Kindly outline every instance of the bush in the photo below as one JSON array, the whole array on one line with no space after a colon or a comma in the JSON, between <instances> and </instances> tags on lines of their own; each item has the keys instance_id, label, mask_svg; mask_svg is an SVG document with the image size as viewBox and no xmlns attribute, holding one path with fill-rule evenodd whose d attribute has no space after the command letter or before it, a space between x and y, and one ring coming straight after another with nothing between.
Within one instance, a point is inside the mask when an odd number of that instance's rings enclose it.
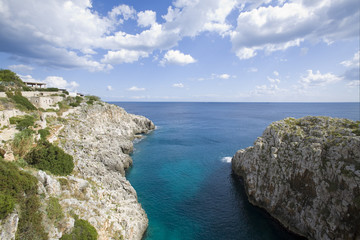
<instances>
[{"instance_id":1,"label":"bush","mask_svg":"<svg viewBox=\"0 0 360 240\"><path fill-rule=\"evenodd\" d=\"M29 115L24 115L26 116L16 117L11 117L9 120L11 125L12 124L16 124L16 129L17 129L21 131L27 129L31 126L34 126L35 120L35 118L33 116Z\"/></svg>"},{"instance_id":2,"label":"bush","mask_svg":"<svg viewBox=\"0 0 360 240\"><path fill-rule=\"evenodd\" d=\"M6 217L13 211L15 204L15 202L12 196L8 194L0 192L0 219L4 219Z\"/></svg>"},{"instance_id":3,"label":"bush","mask_svg":"<svg viewBox=\"0 0 360 240\"><path fill-rule=\"evenodd\" d=\"M67 175L71 173L74 167L73 158L72 156L64 152L61 148L57 147L46 141L42 141L31 151L24 158L26 162L35 167L42 170L47 170L56 175Z\"/></svg>"},{"instance_id":4,"label":"bush","mask_svg":"<svg viewBox=\"0 0 360 240\"><path fill-rule=\"evenodd\" d=\"M33 131L29 129L26 129L16 134L12 143L12 149L15 155L19 155L17 156L22 157L31 149L33 142L33 135L32 137Z\"/></svg>"},{"instance_id":5,"label":"bush","mask_svg":"<svg viewBox=\"0 0 360 240\"><path fill-rule=\"evenodd\" d=\"M36 110L36 107L26 98L22 96L18 95L14 95L12 98L15 102L16 103L23 106L28 110Z\"/></svg>"},{"instance_id":6,"label":"bush","mask_svg":"<svg viewBox=\"0 0 360 240\"><path fill-rule=\"evenodd\" d=\"M4 69L0 69L0 82L7 83L13 83L9 85L24 86L24 84L22 80L15 73L10 70Z\"/></svg>"},{"instance_id":7,"label":"bush","mask_svg":"<svg viewBox=\"0 0 360 240\"><path fill-rule=\"evenodd\" d=\"M39 131L38 129L38 134L40 134L40 139L42 140L46 140L46 137L50 135L50 133L48 129L40 129Z\"/></svg>"},{"instance_id":8,"label":"bush","mask_svg":"<svg viewBox=\"0 0 360 240\"><path fill-rule=\"evenodd\" d=\"M61 239L62 240L96 240L98 236L98 234L96 230L88 221L81 219L75 219L75 222L74 227L71 233L63 235Z\"/></svg>"},{"instance_id":9,"label":"bush","mask_svg":"<svg viewBox=\"0 0 360 240\"><path fill-rule=\"evenodd\" d=\"M0 219L4 219L9 214L13 211L15 204L19 204L20 208L20 216L18 228L16 234L16 239L47 239L47 236L42 225L42 218L39 209L39 199L37 195L37 179L33 176L25 172L19 170L13 163L4 161L5 160L0 159Z\"/></svg>"}]
</instances>

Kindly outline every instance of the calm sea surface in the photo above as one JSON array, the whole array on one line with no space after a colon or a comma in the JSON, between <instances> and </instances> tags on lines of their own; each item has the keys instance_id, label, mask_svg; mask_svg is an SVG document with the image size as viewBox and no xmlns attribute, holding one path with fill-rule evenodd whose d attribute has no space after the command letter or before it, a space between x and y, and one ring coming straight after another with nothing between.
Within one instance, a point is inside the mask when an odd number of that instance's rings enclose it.
<instances>
[{"instance_id":1,"label":"calm sea surface","mask_svg":"<svg viewBox=\"0 0 360 240\"><path fill-rule=\"evenodd\" d=\"M339 117L360 120L359 103L128 103L118 102L113 103L124 108L128 112L145 116L152 120L158 128L141 141L135 144L135 150L133 154L134 165L127 173L127 177L137 192L139 200L148 215L149 221L149 227L145 237L146 240L192 240L271 239L296 239L293 235L288 233L261 210L249 204L242 184L238 177L232 175L231 170L230 158L239 149L251 146L256 139L270 123L290 116L297 118L309 115Z\"/></svg>"}]
</instances>

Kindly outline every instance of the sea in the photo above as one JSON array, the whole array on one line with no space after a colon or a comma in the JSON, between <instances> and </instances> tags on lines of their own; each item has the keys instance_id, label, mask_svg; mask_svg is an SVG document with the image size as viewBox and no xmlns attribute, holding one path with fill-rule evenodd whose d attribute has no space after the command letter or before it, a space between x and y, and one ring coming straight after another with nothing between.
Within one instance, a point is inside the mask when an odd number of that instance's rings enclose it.
<instances>
[{"instance_id":1,"label":"sea","mask_svg":"<svg viewBox=\"0 0 360 240\"><path fill-rule=\"evenodd\" d=\"M253 240L276 239L302 239L290 233L263 210L250 204L247 199L242 180L231 172L231 159L237 150L252 146L256 139L270 123L289 117L299 118L310 115L315 116L326 116L356 120L360 120L360 103L187 103L139 102L111 102L124 108L127 112L145 116L152 120L157 128L142 139L134 144L135 149L132 154L133 165L127 172L127 178L135 189L137 193L139 201L146 212L149 219L149 227L143 239L148 240L216 240L249 239Z\"/></svg>"}]
</instances>

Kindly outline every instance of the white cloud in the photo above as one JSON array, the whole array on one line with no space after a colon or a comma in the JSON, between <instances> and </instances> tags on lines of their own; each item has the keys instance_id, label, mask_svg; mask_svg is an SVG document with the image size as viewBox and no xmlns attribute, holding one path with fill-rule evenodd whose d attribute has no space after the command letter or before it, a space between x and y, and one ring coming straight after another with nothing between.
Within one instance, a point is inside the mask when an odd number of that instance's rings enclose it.
<instances>
[{"instance_id":1,"label":"white cloud","mask_svg":"<svg viewBox=\"0 0 360 240\"><path fill-rule=\"evenodd\" d=\"M9 69L15 72L31 72L33 69L33 67L27 65L19 64L17 65L12 65L8 66Z\"/></svg>"},{"instance_id":2,"label":"white cloud","mask_svg":"<svg viewBox=\"0 0 360 240\"><path fill-rule=\"evenodd\" d=\"M129 6L124 4L113 8L108 14L110 19L111 19L114 21L119 21L117 22L122 23L125 21L123 20L134 19L136 14L136 10ZM115 19L119 16L121 17L123 17L118 20Z\"/></svg>"},{"instance_id":3,"label":"white cloud","mask_svg":"<svg viewBox=\"0 0 360 240\"><path fill-rule=\"evenodd\" d=\"M184 87L183 83L176 83L172 85L174 86L173 87L179 88L183 88Z\"/></svg>"},{"instance_id":4,"label":"white cloud","mask_svg":"<svg viewBox=\"0 0 360 240\"><path fill-rule=\"evenodd\" d=\"M133 86L128 89L126 90L131 91L143 91L147 90L144 88L140 88L136 86Z\"/></svg>"},{"instance_id":5,"label":"white cloud","mask_svg":"<svg viewBox=\"0 0 360 240\"><path fill-rule=\"evenodd\" d=\"M358 27L359 9L356 5L356 1L347 0L339 1L320 0L311 2L299 0L286 3L279 6L263 6L240 13L237 20L237 27L231 34L231 39L235 53L241 59L248 59L256 56L258 51L264 51L268 53L281 50L285 50L290 47L297 46L305 40L330 42L336 40L350 38L358 36Z\"/></svg>"},{"instance_id":6,"label":"white cloud","mask_svg":"<svg viewBox=\"0 0 360 240\"><path fill-rule=\"evenodd\" d=\"M23 81L28 82L39 82L46 83L46 87L53 87L63 89L67 89L72 91L79 87L79 85L77 82L73 81L69 82L62 77L56 76L49 76L44 79L46 80L39 80L34 78L30 75L19 75L19 76Z\"/></svg>"},{"instance_id":7,"label":"white cloud","mask_svg":"<svg viewBox=\"0 0 360 240\"><path fill-rule=\"evenodd\" d=\"M351 81L345 85L349 86L347 87L356 88L357 86L357 89L360 85L360 80L355 80Z\"/></svg>"},{"instance_id":8,"label":"white cloud","mask_svg":"<svg viewBox=\"0 0 360 240\"><path fill-rule=\"evenodd\" d=\"M220 79L229 79L231 76L228 74L222 74L218 76Z\"/></svg>"},{"instance_id":9,"label":"white cloud","mask_svg":"<svg viewBox=\"0 0 360 240\"><path fill-rule=\"evenodd\" d=\"M257 85L254 90L249 94L252 95L258 95L256 96L265 95L272 95L274 96L279 95L282 93L288 92L286 91L288 90L279 88L276 84L272 84L270 85Z\"/></svg>"},{"instance_id":10,"label":"white cloud","mask_svg":"<svg viewBox=\"0 0 360 240\"><path fill-rule=\"evenodd\" d=\"M107 88L108 91L112 91L113 90L112 86L108 85Z\"/></svg>"},{"instance_id":11,"label":"white cloud","mask_svg":"<svg viewBox=\"0 0 360 240\"><path fill-rule=\"evenodd\" d=\"M191 63L195 63L197 61L190 55L181 53L179 50L171 50L167 51L163 58L160 62L161 65L172 64L179 65L183 66Z\"/></svg>"},{"instance_id":12,"label":"white cloud","mask_svg":"<svg viewBox=\"0 0 360 240\"><path fill-rule=\"evenodd\" d=\"M316 86L325 86L342 80L342 78L330 73L322 74L318 71L315 73L314 74L312 70L307 70L307 76L302 77L300 81L301 85L305 88Z\"/></svg>"},{"instance_id":13,"label":"white cloud","mask_svg":"<svg viewBox=\"0 0 360 240\"><path fill-rule=\"evenodd\" d=\"M53 87L62 89L66 89L73 90L80 86L79 85L78 83L74 81L70 82L67 81L61 77L57 76L49 76L42 82L45 82L47 85L47 87Z\"/></svg>"},{"instance_id":14,"label":"white cloud","mask_svg":"<svg viewBox=\"0 0 360 240\"><path fill-rule=\"evenodd\" d=\"M346 67L354 67L359 68L360 66L360 51L359 51L355 53L352 59L344 61L341 62L342 65Z\"/></svg>"},{"instance_id":15,"label":"white cloud","mask_svg":"<svg viewBox=\"0 0 360 240\"><path fill-rule=\"evenodd\" d=\"M162 16L164 22L160 24L156 22L156 12L149 10L138 12L132 7L125 4L113 7L106 16L101 16L92 6L92 0L78 0L70 1L56 0L40 1L0 0L0 51L10 54L22 61L51 67L72 68L83 68L92 71L106 71L113 68L112 64L130 63L151 55L155 50L166 51L176 46L180 40L186 37L195 37L203 32L209 32L216 33L222 36L230 36L234 51L240 59L247 59L256 56L259 51L271 52L286 49L292 46L299 46L302 41L314 41L318 39L329 42L358 36L358 26L359 9L355 0L343 0L335 1L325 0L313 1L297 0L286 2L282 0L274 1L246 0L176 0L169 7L167 13ZM120 26L130 19L137 20L138 25L149 29L134 29L135 34L127 32ZM238 11L237 26L232 26L228 17ZM129 61L123 55L130 56ZM272 6L278 2L279 6Z\"/></svg>"},{"instance_id":16,"label":"white cloud","mask_svg":"<svg viewBox=\"0 0 360 240\"><path fill-rule=\"evenodd\" d=\"M352 81L348 84L353 83L360 79L360 51L359 51L354 54L353 58L349 60L343 61L339 64L341 64L347 68L347 69L343 75L343 77L347 80Z\"/></svg>"},{"instance_id":17,"label":"white cloud","mask_svg":"<svg viewBox=\"0 0 360 240\"><path fill-rule=\"evenodd\" d=\"M280 83L280 79L276 78L267 77L267 79L268 79L270 83L278 83L276 84Z\"/></svg>"},{"instance_id":18,"label":"white cloud","mask_svg":"<svg viewBox=\"0 0 360 240\"><path fill-rule=\"evenodd\" d=\"M140 12L136 15L138 16L138 20L137 21L139 26L144 27L150 26L156 23L156 12L149 10L145 10L147 11Z\"/></svg>"},{"instance_id":19,"label":"white cloud","mask_svg":"<svg viewBox=\"0 0 360 240\"><path fill-rule=\"evenodd\" d=\"M276 76L279 76L279 73L276 71L275 71L272 73Z\"/></svg>"},{"instance_id":20,"label":"white cloud","mask_svg":"<svg viewBox=\"0 0 360 240\"><path fill-rule=\"evenodd\" d=\"M103 63L113 64L130 63L134 62L139 60L139 58L148 57L148 53L143 51L128 50L122 49L118 51L108 51L108 52L101 61Z\"/></svg>"}]
</instances>

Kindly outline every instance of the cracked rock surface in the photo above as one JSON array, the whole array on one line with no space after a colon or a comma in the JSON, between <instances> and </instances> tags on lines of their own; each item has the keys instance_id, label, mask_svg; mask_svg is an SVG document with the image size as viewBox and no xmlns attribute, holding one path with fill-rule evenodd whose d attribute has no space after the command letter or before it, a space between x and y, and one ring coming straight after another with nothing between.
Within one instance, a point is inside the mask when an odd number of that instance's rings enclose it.
<instances>
[{"instance_id":1,"label":"cracked rock surface","mask_svg":"<svg viewBox=\"0 0 360 240\"><path fill-rule=\"evenodd\" d=\"M311 239L360 239L360 121L355 122L350 120L325 117L305 117L300 119L289 118L273 123L266 128L262 136L257 139L253 146L237 151L232 160L232 168L235 173L243 178L246 192L251 203L264 209L291 231Z\"/></svg>"}]
</instances>

